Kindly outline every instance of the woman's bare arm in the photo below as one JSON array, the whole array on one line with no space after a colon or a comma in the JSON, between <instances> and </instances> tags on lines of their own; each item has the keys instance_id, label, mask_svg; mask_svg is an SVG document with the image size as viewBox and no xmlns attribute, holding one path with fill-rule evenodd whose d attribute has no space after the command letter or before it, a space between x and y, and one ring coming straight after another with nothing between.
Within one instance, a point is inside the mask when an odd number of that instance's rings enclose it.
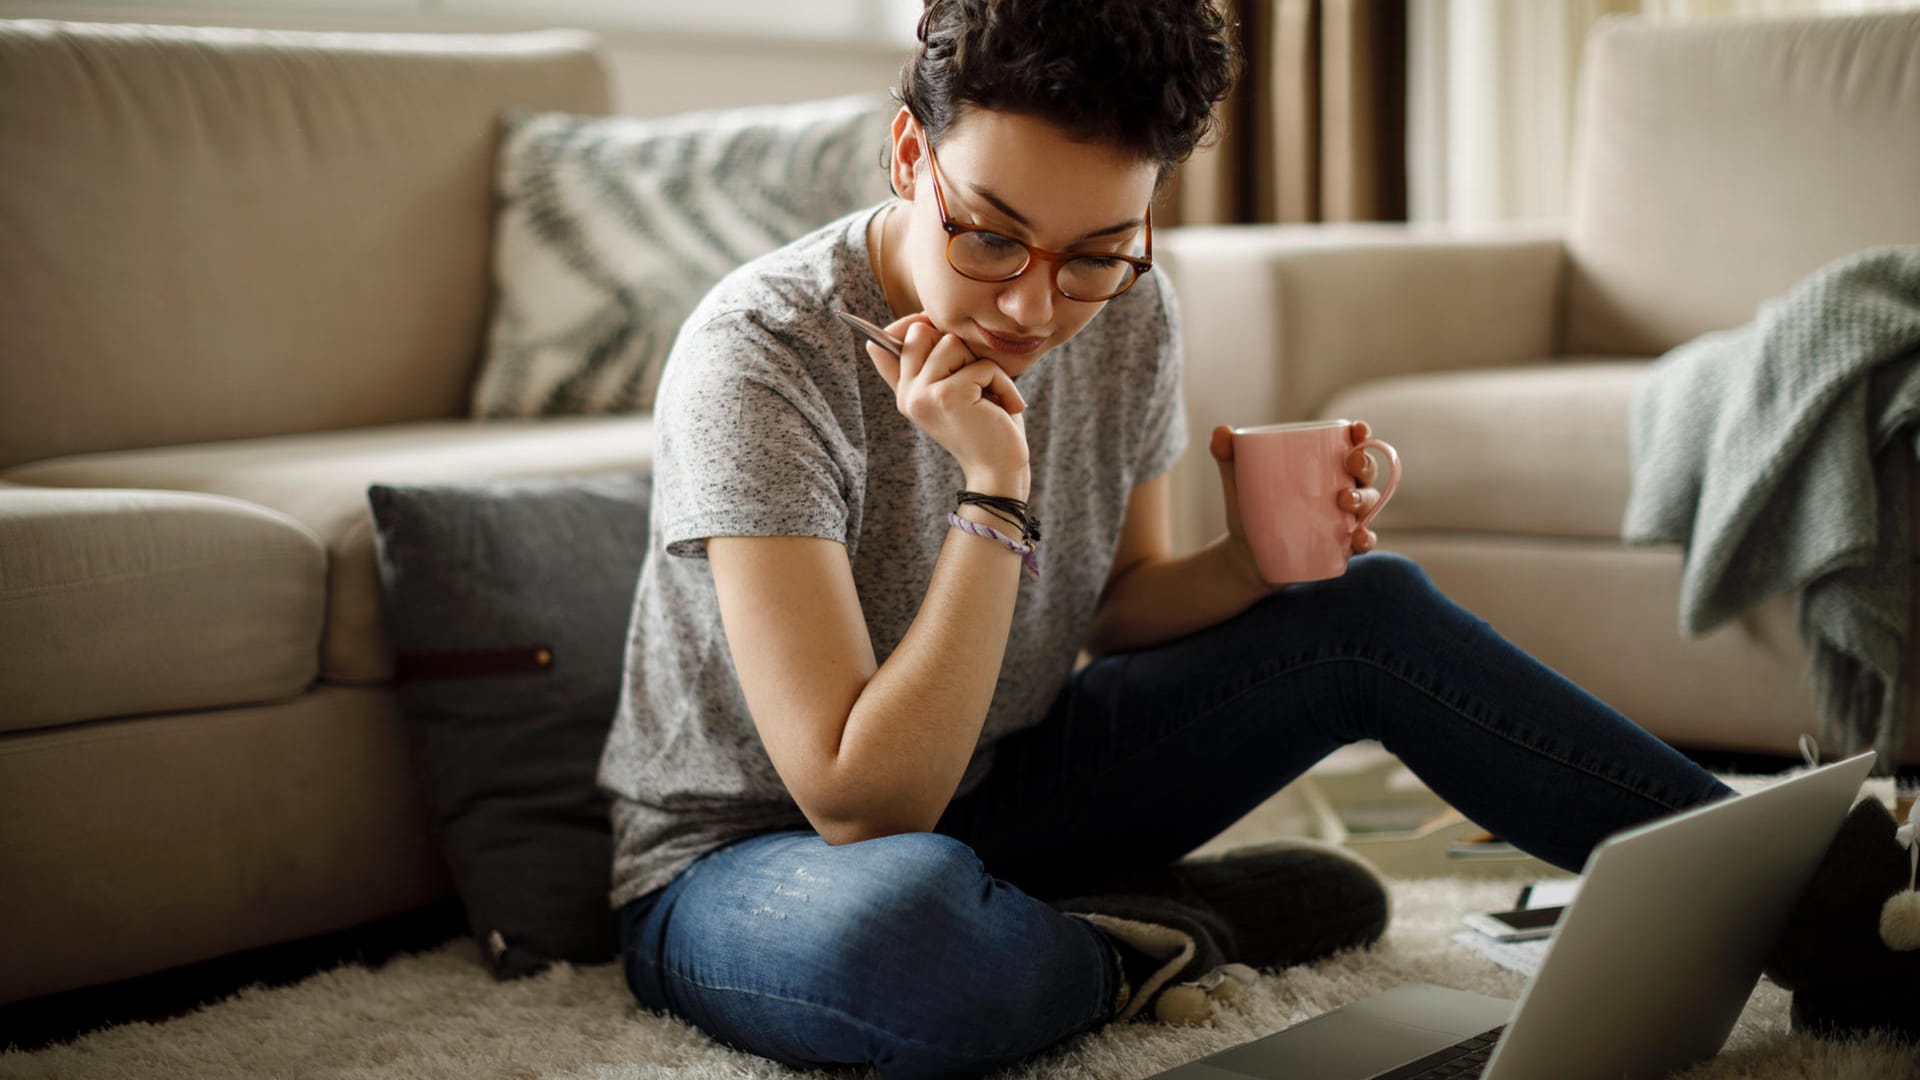
<instances>
[{"instance_id":1,"label":"woman's bare arm","mask_svg":"<svg viewBox=\"0 0 1920 1080\"><path fill-rule=\"evenodd\" d=\"M884 665L877 664L844 546L829 540L799 537L715 537L706 545L731 655L754 722L776 769L810 823L830 843L843 843L903 832L931 830L951 799L978 740L1004 655L1020 576L1020 557L989 540L952 530L944 544L916 619Z\"/></svg>"}]
</instances>

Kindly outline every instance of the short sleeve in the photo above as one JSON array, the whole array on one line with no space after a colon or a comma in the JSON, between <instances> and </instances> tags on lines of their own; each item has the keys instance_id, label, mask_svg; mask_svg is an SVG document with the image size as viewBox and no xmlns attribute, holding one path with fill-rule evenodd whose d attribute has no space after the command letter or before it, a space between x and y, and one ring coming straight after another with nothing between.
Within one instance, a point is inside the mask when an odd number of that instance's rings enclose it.
<instances>
[{"instance_id":1,"label":"short sleeve","mask_svg":"<svg viewBox=\"0 0 1920 1080\"><path fill-rule=\"evenodd\" d=\"M1154 359L1150 394L1146 401L1139 451L1134 458L1132 484L1137 485L1169 472L1185 451L1189 436L1183 389L1183 361L1179 315L1173 293L1161 281L1154 290L1159 302L1151 309L1143 337L1150 342Z\"/></svg>"},{"instance_id":2,"label":"short sleeve","mask_svg":"<svg viewBox=\"0 0 1920 1080\"><path fill-rule=\"evenodd\" d=\"M705 539L715 536L810 536L848 543L852 451L826 401L792 351L746 313L728 311L683 332L670 357L655 410L657 436L654 516L662 550L677 557L705 557Z\"/></svg>"}]
</instances>

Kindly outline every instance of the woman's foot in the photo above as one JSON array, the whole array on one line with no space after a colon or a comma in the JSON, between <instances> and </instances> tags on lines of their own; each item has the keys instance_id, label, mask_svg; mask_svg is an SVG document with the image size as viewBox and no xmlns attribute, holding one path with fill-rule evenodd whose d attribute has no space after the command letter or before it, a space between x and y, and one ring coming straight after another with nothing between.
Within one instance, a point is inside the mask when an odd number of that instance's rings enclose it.
<instances>
[{"instance_id":1,"label":"woman's foot","mask_svg":"<svg viewBox=\"0 0 1920 1080\"><path fill-rule=\"evenodd\" d=\"M1198 1024L1209 1020L1216 1002L1228 1000L1256 980L1256 973L1244 964L1230 962L1220 943L1228 930L1212 914L1163 897L1139 894L1080 897L1055 903L1058 910L1086 920L1104 933L1114 950L1119 983L1113 1007L1114 1019L1122 1021L1148 1016L1170 1024Z\"/></svg>"},{"instance_id":2,"label":"woman's foot","mask_svg":"<svg viewBox=\"0 0 1920 1080\"><path fill-rule=\"evenodd\" d=\"M1390 917L1386 883L1370 864L1342 848L1310 840L1282 840L1274 843L1240 848L1223 855L1148 866L1121 866L1076 873L1067 887L1076 895L1128 895L1163 898L1205 913L1220 929L1216 935L1227 959L1261 969L1308 963L1346 949L1370 945L1382 935ZM1049 895L1066 895L1062 888L1054 888Z\"/></svg>"},{"instance_id":3,"label":"woman's foot","mask_svg":"<svg viewBox=\"0 0 1920 1080\"><path fill-rule=\"evenodd\" d=\"M1896 837L1897 823L1881 801L1868 797L1853 807L1788 920L1767 966L1767 976L1793 993L1792 1020L1795 1029L1838 1038L1883 1029L1911 1041L1920 1041L1920 950L1917 939L1902 926L1902 901L1889 907L1888 901L1909 888L1912 880L1912 857Z\"/></svg>"}]
</instances>

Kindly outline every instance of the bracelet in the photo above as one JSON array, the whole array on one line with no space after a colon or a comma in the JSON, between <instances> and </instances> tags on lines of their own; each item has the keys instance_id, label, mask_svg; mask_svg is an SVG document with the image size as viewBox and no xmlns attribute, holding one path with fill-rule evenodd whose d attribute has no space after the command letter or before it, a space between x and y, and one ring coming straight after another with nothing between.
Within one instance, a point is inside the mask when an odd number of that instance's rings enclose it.
<instances>
[{"instance_id":1,"label":"bracelet","mask_svg":"<svg viewBox=\"0 0 1920 1080\"><path fill-rule=\"evenodd\" d=\"M1040 521L1037 515L1033 515L1027 501L1005 496L997 496L962 490L955 495L960 506L975 505L1020 530L1022 542L1037 543L1041 538Z\"/></svg>"},{"instance_id":2,"label":"bracelet","mask_svg":"<svg viewBox=\"0 0 1920 1080\"><path fill-rule=\"evenodd\" d=\"M1037 554L1032 544L1017 541L992 528L961 517L957 512L949 512L947 518L950 526L979 537L995 540L1011 551L1021 556L1024 574L1028 580L1037 580L1039 576Z\"/></svg>"}]
</instances>

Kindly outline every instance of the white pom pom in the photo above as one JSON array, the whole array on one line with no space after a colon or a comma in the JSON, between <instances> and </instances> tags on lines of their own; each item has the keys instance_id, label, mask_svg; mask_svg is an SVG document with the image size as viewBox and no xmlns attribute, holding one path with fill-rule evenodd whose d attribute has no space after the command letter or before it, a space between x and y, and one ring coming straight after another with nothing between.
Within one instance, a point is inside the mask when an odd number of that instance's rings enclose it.
<instances>
[{"instance_id":1,"label":"white pom pom","mask_svg":"<svg viewBox=\"0 0 1920 1080\"><path fill-rule=\"evenodd\" d=\"M1194 984L1181 984L1164 989L1154 1000L1154 1009L1157 1019L1163 1023L1174 1025L1195 1025L1204 1023L1211 1018L1212 1004L1206 992Z\"/></svg>"},{"instance_id":2,"label":"white pom pom","mask_svg":"<svg viewBox=\"0 0 1920 1080\"><path fill-rule=\"evenodd\" d=\"M1882 940L1891 948L1897 951L1910 951L1920 947L1920 893L1910 889L1896 893L1886 901L1881 912L1879 930Z\"/></svg>"},{"instance_id":3,"label":"white pom pom","mask_svg":"<svg viewBox=\"0 0 1920 1080\"><path fill-rule=\"evenodd\" d=\"M1230 963L1219 969L1232 979L1240 984L1240 988L1246 988L1251 987L1257 983L1259 976L1258 972L1248 965L1239 963Z\"/></svg>"}]
</instances>

